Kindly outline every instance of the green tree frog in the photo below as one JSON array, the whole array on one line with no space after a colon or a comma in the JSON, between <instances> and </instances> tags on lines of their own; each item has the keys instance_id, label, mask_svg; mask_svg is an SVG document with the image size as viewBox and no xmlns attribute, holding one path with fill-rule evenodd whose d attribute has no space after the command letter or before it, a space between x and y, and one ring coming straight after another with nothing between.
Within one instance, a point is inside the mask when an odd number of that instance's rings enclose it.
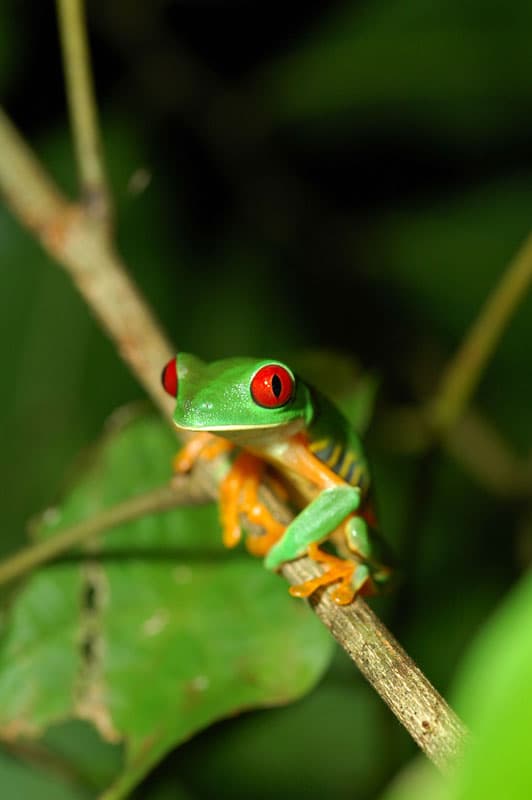
<instances>
[{"instance_id":1,"label":"green tree frog","mask_svg":"<svg viewBox=\"0 0 532 800\"><path fill-rule=\"evenodd\" d=\"M176 457L175 467L178 472L188 472L198 459L211 459L224 452L236 451L236 456L220 487L220 506L224 545L232 548L242 539L241 518L247 519L263 533L247 533L246 548L256 556L265 556L266 568L276 569L286 562L306 554L325 568L321 575L289 589L292 596L307 597L322 586L331 586L333 601L342 605L350 603L358 593L373 594L391 573L382 556L382 542L376 532L376 523L370 497L370 474L360 440L343 415L326 397L299 379L288 366L278 361L247 358L230 358L207 364L192 355L183 353L169 362L162 371L163 388L177 400L173 417L176 428L195 433ZM275 487L289 497L296 496L303 483L314 497L287 527L282 525L259 498L258 490L267 470ZM336 551L336 556L320 546L326 540L331 541Z\"/></svg>"}]
</instances>

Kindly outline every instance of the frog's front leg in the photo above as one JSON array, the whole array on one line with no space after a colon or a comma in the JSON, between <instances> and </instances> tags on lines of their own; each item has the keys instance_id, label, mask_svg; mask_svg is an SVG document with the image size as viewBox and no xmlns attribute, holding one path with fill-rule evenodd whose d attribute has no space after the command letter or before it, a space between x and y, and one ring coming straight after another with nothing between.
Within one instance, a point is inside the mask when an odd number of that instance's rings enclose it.
<instances>
[{"instance_id":1,"label":"frog's front leg","mask_svg":"<svg viewBox=\"0 0 532 800\"><path fill-rule=\"evenodd\" d=\"M253 555L263 556L283 533L285 526L276 520L259 498L258 491L266 464L259 458L247 452L241 452L234 461L220 486L220 511L223 533L223 542L225 546L231 548L236 546L241 538L240 515L247 517L251 523L263 529L264 534L248 534L245 545ZM200 432L189 439L174 459L173 466L175 471L180 473L189 472L198 460L211 460L219 456L232 451L235 447L230 441L208 432ZM283 486L274 486L277 492L283 492Z\"/></svg>"},{"instance_id":2,"label":"frog's front leg","mask_svg":"<svg viewBox=\"0 0 532 800\"><path fill-rule=\"evenodd\" d=\"M259 498L258 493L265 466L265 462L250 453L242 452L236 458L220 486L220 504L224 546L232 548L241 540L241 515L245 516L251 523L263 528L264 534L247 534L246 547L254 555L264 555L283 533L285 526L278 522Z\"/></svg>"},{"instance_id":3,"label":"frog's front leg","mask_svg":"<svg viewBox=\"0 0 532 800\"><path fill-rule=\"evenodd\" d=\"M173 459L173 468L175 472L184 473L189 472L198 460L211 460L234 449L234 445L229 441L219 436L206 432L199 432L189 439Z\"/></svg>"}]
</instances>

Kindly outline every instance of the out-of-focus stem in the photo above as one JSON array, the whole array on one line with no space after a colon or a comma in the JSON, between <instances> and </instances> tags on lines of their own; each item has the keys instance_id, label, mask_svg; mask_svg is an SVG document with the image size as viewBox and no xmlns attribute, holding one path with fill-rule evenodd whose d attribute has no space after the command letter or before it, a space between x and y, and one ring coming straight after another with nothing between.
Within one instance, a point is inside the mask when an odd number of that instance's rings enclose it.
<instances>
[{"instance_id":1,"label":"out-of-focus stem","mask_svg":"<svg viewBox=\"0 0 532 800\"><path fill-rule=\"evenodd\" d=\"M29 546L0 562L0 586L22 577L31 571L65 554L72 549L83 544L96 535L109 531L125 523L141 517L163 512L179 506L188 506L210 501L196 481L184 477L156 489L130 498L123 502L107 509L89 519L82 521L39 542Z\"/></svg>"},{"instance_id":2,"label":"out-of-focus stem","mask_svg":"<svg viewBox=\"0 0 532 800\"><path fill-rule=\"evenodd\" d=\"M427 408L429 423L440 435L448 431L465 410L480 380L482 372L493 353L514 311L528 289L532 279L532 235L530 235L507 267L499 283L492 292L457 353L444 372L438 393Z\"/></svg>"},{"instance_id":3,"label":"out-of-focus stem","mask_svg":"<svg viewBox=\"0 0 532 800\"><path fill-rule=\"evenodd\" d=\"M108 230L111 222L112 204L105 173L92 78L83 0L57 0L57 6L63 57L65 77L70 115L81 187L81 202L89 216Z\"/></svg>"}]
</instances>

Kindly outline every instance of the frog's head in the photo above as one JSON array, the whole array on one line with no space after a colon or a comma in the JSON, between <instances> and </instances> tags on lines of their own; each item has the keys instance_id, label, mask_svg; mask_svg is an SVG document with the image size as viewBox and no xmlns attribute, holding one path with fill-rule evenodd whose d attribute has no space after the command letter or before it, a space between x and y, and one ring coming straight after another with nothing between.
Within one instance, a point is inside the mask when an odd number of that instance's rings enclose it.
<instances>
[{"instance_id":1,"label":"frog's head","mask_svg":"<svg viewBox=\"0 0 532 800\"><path fill-rule=\"evenodd\" d=\"M312 406L310 393L306 385L295 377L289 367L278 361L247 358L232 358L205 364L193 355L183 353L169 362L163 370L162 383L167 392L177 398L173 419L178 428L194 431L208 431L232 438L249 437L246 432L277 429L291 432L310 423L312 415Z\"/></svg>"}]
</instances>

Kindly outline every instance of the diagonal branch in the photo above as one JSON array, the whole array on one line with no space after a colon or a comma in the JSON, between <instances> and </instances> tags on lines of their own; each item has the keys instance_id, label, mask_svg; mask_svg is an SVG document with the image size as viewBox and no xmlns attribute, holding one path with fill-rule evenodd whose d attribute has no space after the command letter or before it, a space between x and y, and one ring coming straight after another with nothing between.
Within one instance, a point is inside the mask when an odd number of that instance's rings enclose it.
<instances>
[{"instance_id":1,"label":"diagonal branch","mask_svg":"<svg viewBox=\"0 0 532 800\"><path fill-rule=\"evenodd\" d=\"M359 597L348 606L339 606L334 603L327 591L309 599L311 607L356 664L365 677L380 695L422 750L441 771L448 772L459 759L468 733L463 723L368 605ZM282 569L283 576L293 584L301 583L316 575L315 569L308 557L284 565Z\"/></svg>"}]
</instances>

